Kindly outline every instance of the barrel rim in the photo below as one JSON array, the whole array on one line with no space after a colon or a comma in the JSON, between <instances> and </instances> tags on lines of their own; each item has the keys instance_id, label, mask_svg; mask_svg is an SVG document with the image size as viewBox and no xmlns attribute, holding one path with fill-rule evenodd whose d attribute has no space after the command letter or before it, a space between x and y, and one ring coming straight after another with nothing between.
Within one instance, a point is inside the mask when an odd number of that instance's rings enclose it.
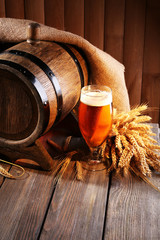
<instances>
[{"instance_id":1,"label":"barrel rim","mask_svg":"<svg viewBox=\"0 0 160 240\"><path fill-rule=\"evenodd\" d=\"M24 74L17 70L13 68L11 68L7 65L4 65L0 64L0 69L4 70L4 69L12 74L15 74L17 78L25 84L31 91L33 97L35 101L37 108L37 113L38 113L37 117L37 121L35 125L35 127L32 133L28 133L31 134L21 139L11 140L13 139L7 139L3 137L0 137L0 142L1 146L10 146L8 145L17 146L28 146L34 142L37 138L38 137L43 133L45 117L44 110L44 106L41 100L41 98L39 94L33 86L31 82L24 76Z\"/></svg>"}]
</instances>

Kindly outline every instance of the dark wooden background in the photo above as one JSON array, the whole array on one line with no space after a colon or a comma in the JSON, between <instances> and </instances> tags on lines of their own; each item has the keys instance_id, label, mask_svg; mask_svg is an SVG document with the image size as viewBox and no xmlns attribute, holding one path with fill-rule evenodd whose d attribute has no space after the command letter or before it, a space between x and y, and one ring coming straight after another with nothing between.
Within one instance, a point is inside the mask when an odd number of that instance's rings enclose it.
<instances>
[{"instance_id":1,"label":"dark wooden background","mask_svg":"<svg viewBox=\"0 0 160 240\"><path fill-rule=\"evenodd\" d=\"M160 113L159 109L160 105L160 98L159 94L160 88L160 0L15 0L0 0L0 17L9 17L26 19L30 19L63 30L72 32L82 36L101 49L107 52L125 65L125 77L130 99L131 107L141 103L148 103L150 107L154 107L149 113L153 118L152 122L160 122Z\"/></svg>"}]
</instances>

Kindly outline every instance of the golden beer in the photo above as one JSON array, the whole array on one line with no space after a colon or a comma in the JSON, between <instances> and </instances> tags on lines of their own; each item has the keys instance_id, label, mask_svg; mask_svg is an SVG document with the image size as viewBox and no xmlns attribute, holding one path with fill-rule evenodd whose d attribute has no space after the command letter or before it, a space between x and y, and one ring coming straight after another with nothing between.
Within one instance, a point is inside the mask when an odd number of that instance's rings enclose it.
<instances>
[{"instance_id":1,"label":"golden beer","mask_svg":"<svg viewBox=\"0 0 160 240\"><path fill-rule=\"evenodd\" d=\"M106 138L110 130L112 122L112 94L110 89L110 92L106 86L107 90L106 92L104 87L103 86L103 90L97 90L92 87L91 89L87 87L86 88L84 87L81 92L80 104L79 109L79 126L82 134L86 142L89 147L94 148L102 144L103 142Z\"/></svg>"}]
</instances>

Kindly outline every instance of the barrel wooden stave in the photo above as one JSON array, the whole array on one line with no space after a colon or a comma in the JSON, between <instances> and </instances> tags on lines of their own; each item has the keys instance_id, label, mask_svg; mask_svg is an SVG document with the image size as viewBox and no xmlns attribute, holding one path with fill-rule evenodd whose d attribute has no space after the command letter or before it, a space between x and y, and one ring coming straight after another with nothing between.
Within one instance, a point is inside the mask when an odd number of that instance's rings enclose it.
<instances>
[{"instance_id":1,"label":"barrel wooden stave","mask_svg":"<svg viewBox=\"0 0 160 240\"><path fill-rule=\"evenodd\" d=\"M19 50L23 51L24 48L27 53L35 54L33 55L35 55L48 65L53 71L53 72L58 80L60 86L62 91L63 101L62 117L61 120L67 115L76 104L79 99L81 88L81 81L80 77L79 72L74 61L68 53L68 52L63 49L58 43L50 42L44 42L42 41L33 45L28 44L25 42L22 44L16 45L16 49ZM75 55L78 60L80 63L84 77L84 85L87 85L88 81L88 73L86 63L85 61L79 52L72 46L67 45ZM45 88L46 81L48 84L48 81L42 77L41 83L43 83ZM57 98L53 97L51 92L51 102L52 100ZM51 119L51 126L53 122L54 122L55 118ZM47 88L46 91L49 96L50 92ZM55 107L55 101L52 105ZM38 48L42 49L40 50L42 51L38 51ZM15 47L10 48L14 49ZM55 112L53 115L55 116ZM39 77L38 75L37 78ZM76 90L76 95L75 93Z\"/></svg>"},{"instance_id":2,"label":"barrel wooden stave","mask_svg":"<svg viewBox=\"0 0 160 240\"><path fill-rule=\"evenodd\" d=\"M7 122L11 121L8 114L6 121L4 120L4 116L2 113L4 109L3 105L3 101L1 101L1 115L0 119L5 122L1 125L0 132L0 144L6 146L18 145L21 147L27 146L33 143L40 135L45 133L52 127L55 122L58 108L56 94L53 85L45 73L38 65L25 57L9 53L8 51L15 50L21 51L32 54L43 61L54 73L59 83L62 92L63 102L62 114L60 120L62 120L73 108L77 103L79 99L81 87L81 79L79 71L74 60L66 50L62 46L57 43L47 42L42 42L34 44L29 44L26 42L21 43L8 49L6 53L0 55L0 60L5 60L18 63L33 74L39 82L47 95L49 107L48 113L44 110L44 106L41 99L32 83L28 81L22 73L6 65L0 64L0 76L5 76L5 74L15 74L14 83L22 85L24 87L21 86L24 91L20 91L19 87L15 85L15 90L17 91L14 96L16 98L20 97L22 99L21 104L15 100L14 102L15 116L12 111L12 122L16 122L9 126ZM88 73L85 61L79 52L69 45L72 51L80 63L81 68L84 76L84 85L86 85L88 81ZM46 114L49 114L48 119L48 123L44 130ZM15 106L20 104L20 108L16 112ZM9 85L12 83L10 78L7 83ZM28 133L24 134L25 126ZM7 100L7 96L3 97L3 99ZM23 107L23 103L26 107L26 111ZM8 89L12 92L12 87ZM24 112L24 116L19 112ZM11 129L13 124L15 129ZM18 96L18 91L20 92L20 96ZM10 104L7 108L11 108ZM16 113L20 115L16 117ZM1 80L0 85L3 84ZM16 123L18 127L15 128ZM16 81L16 75L18 80ZM7 92L7 85L6 90Z\"/></svg>"}]
</instances>

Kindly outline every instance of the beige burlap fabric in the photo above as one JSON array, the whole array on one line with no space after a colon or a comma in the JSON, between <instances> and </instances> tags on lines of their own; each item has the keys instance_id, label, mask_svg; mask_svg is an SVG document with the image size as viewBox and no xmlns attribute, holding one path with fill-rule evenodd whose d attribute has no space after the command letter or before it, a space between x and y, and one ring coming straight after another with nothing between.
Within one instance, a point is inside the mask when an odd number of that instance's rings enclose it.
<instances>
[{"instance_id":1,"label":"beige burlap fabric","mask_svg":"<svg viewBox=\"0 0 160 240\"><path fill-rule=\"evenodd\" d=\"M89 64L90 72L90 82L94 83L104 84L102 85L107 85L112 89L113 95L113 103L115 108L119 111L126 111L130 109L128 93L126 87L124 76L124 66L108 54L102 51L94 46L83 38L74 34L64 31L59 30L40 24L41 28L40 27L40 32L39 39L41 40L54 41L66 43L75 45L82 49L86 56ZM17 19L5 18L0 18L0 42L19 42L23 41L27 39L27 31L26 31L28 24L32 21L28 20Z\"/></svg>"}]
</instances>

